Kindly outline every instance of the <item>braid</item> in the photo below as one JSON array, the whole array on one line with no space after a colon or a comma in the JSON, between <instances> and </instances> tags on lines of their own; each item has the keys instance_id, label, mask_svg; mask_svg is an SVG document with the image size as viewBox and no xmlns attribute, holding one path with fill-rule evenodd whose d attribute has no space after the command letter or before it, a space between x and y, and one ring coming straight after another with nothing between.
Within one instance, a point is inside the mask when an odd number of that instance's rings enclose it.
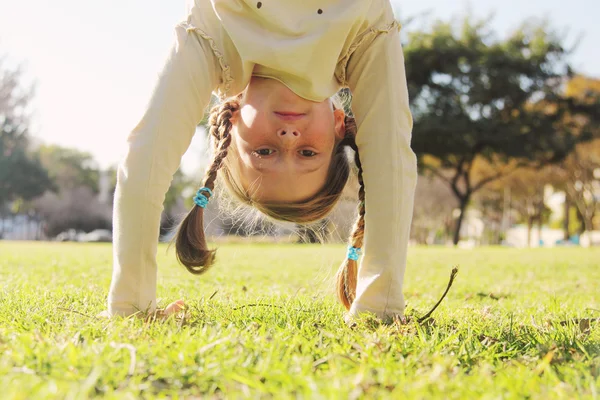
<instances>
[{"instance_id":1,"label":"braid","mask_svg":"<svg viewBox=\"0 0 600 400\"><path fill-rule=\"evenodd\" d=\"M215 250L209 250L206 243L203 220L204 208L194 205L192 209L180 224L176 237L176 254L179 261L193 274L202 274L214 263ZM234 99L212 108L209 120L210 126L209 132L213 140L214 146L214 154L204 178L204 182L202 186L212 190L217 176L217 172L221 168L226 157L231 140L230 132L232 127L231 118L234 112L240 108L238 100ZM211 194L207 192L206 196L210 198Z\"/></svg>"},{"instance_id":2,"label":"braid","mask_svg":"<svg viewBox=\"0 0 600 400\"><path fill-rule=\"evenodd\" d=\"M359 202L358 209L358 217L353 227L349 240L349 245L357 249L362 248L364 236L365 192L363 177L363 171L358 149L355 139L356 133L356 124L354 118L346 116L345 120L346 128L346 132L344 140L344 144L348 146L355 152L354 159L358 172L358 181L359 185L358 198ZM355 298L356 293L358 266L358 262L347 257L339 269L337 275L337 292L340 300L347 310L350 308Z\"/></svg>"},{"instance_id":3,"label":"braid","mask_svg":"<svg viewBox=\"0 0 600 400\"><path fill-rule=\"evenodd\" d=\"M233 114L240 107L238 102L233 100L215 107L211 110L210 123L211 124L209 132L213 139L214 147L214 155L210 165L205 175L204 186L212 190L214 187L214 182L216 178L217 171L221 168L224 160L228 153L229 146L231 142L231 130L232 124L230 120Z\"/></svg>"}]
</instances>

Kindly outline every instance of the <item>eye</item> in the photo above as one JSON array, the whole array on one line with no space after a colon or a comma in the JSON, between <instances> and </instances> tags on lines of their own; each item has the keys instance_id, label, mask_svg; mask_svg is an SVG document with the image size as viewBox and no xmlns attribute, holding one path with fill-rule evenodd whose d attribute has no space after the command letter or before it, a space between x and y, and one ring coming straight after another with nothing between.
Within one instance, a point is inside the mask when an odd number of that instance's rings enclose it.
<instances>
[{"instance_id":1,"label":"eye","mask_svg":"<svg viewBox=\"0 0 600 400\"><path fill-rule=\"evenodd\" d=\"M299 153L304 157L313 157L317 155L317 153L311 150L300 150Z\"/></svg>"},{"instance_id":2,"label":"eye","mask_svg":"<svg viewBox=\"0 0 600 400\"><path fill-rule=\"evenodd\" d=\"M254 150L252 154L258 157L265 157L270 155L274 153L274 150L266 148L264 149Z\"/></svg>"}]
</instances>

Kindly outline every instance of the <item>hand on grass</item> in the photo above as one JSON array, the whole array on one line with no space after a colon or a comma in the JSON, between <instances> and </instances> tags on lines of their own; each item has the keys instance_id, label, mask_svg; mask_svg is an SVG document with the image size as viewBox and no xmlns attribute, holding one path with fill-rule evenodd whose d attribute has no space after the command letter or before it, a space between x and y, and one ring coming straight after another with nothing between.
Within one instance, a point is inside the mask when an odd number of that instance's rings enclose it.
<instances>
[{"instance_id":1,"label":"hand on grass","mask_svg":"<svg viewBox=\"0 0 600 400\"><path fill-rule=\"evenodd\" d=\"M157 309L154 314L155 319L165 319L172 315L174 315L184 310L185 308L185 304L183 299L181 299L171 303L163 309ZM149 320L152 316L152 314L149 314Z\"/></svg>"},{"instance_id":2,"label":"hand on grass","mask_svg":"<svg viewBox=\"0 0 600 400\"><path fill-rule=\"evenodd\" d=\"M185 310L185 303L183 299L181 299L171 303L167 306L165 308L159 309L151 313L146 314L140 313L134 314L139 317L145 318L147 320L164 320L173 315ZM99 318L110 318L111 316L107 311L103 311L96 316Z\"/></svg>"}]
</instances>

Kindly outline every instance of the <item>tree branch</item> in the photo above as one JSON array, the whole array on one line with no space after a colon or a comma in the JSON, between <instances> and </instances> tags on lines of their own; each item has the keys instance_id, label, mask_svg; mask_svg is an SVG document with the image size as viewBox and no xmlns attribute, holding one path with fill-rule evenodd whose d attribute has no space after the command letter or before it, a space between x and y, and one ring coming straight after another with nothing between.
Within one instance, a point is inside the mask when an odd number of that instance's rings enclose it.
<instances>
[{"instance_id":1,"label":"tree branch","mask_svg":"<svg viewBox=\"0 0 600 400\"><path fill-rule=\"evenodd\" d=\"M446 183L450 185L451 185L451 181L442 174L436 169L431 167L426 168L434 174L434 175L442 180Z\"/></svg>"},{"instance_id":2,"label":"tree branch","mask_svg":"<svg viewBox=\"0 0 600 400\"><path fill-rule=\"evenodd\" d=\"M482 188L485 185L504 176L508 175L512 173L520 167L520 164L517 163L516 165L511 168L507 171L501 171L496 174L493 175L485 178L480 181L473 187L472 192L475 192Z\"/></svg>"}]
</instances>

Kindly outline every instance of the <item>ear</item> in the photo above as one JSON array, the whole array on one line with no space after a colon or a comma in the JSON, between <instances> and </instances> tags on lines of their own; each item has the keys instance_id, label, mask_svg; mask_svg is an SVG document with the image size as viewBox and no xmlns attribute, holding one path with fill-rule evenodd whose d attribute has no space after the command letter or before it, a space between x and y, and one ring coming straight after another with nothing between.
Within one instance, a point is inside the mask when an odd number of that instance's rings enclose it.
<instances>
[{"instance_id":1,"label":"ear","mask_svg":"<svg viewBox=\"0 0 600 400\"><path fill-rule=\"evenodd\" d=\"M341 140L345 137L345 124L344 122L345 118L345 114L344 110L340 109L336 109L333 111L334 115L334 124L335 134L337 138Z\"/></svg>"}]
</instances>

